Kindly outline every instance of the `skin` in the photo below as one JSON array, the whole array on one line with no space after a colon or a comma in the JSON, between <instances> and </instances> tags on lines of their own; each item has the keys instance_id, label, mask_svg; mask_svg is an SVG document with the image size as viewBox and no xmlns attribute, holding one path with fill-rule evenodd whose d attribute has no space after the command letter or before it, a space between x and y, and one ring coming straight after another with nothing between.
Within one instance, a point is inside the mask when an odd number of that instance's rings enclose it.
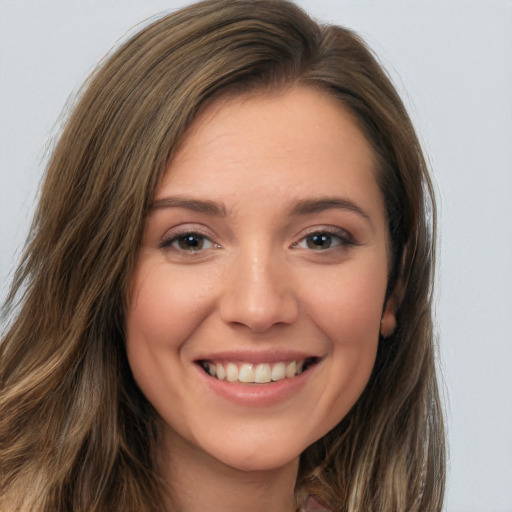
<instances>
[{"instance_id":1,"label":"skin","mask_svg":"<svg viewBox=\"0 0 512 512\"><path fill-rule=\"evenodd\" d=\"M374 363L380 331L388 335L396 322L391 305L384 305L388 267L388 240L383 197L376 182L372 149L348 112L335 100L322 92L299 86L283 92L229 98L211 105L193 124L157 189L133 277L126 329L128 359L136 381L162 419L161 465L181 511L293 511L293 493L300 452L331 430L347 413L365 388ZM291 351L315 356L317 363L299 377L304 381L278 400L234 401L212 390L211 379L198 364L198 360L228 353L247 358ZM191 233L195 248L182 237ZM203 212L191 201L202 201Z\"/></svg>"}]
</instances>

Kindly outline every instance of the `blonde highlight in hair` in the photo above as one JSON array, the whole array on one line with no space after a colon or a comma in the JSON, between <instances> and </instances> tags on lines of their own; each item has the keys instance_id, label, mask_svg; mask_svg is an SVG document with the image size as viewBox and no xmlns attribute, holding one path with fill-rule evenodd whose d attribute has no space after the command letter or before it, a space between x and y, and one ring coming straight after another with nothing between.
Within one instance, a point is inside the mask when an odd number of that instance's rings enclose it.
<instances>
[{"instance_id":1,"label":"blonde highlight in hair","mask_svg":"<svg viewBox=\"0 0 512 512\"><path fill-rule=\"evenodd\" d=\"M124 351L124 317L130 277L141 239L145 218L158 182L188 128L201 110L222 96L285 89L301 83L333 95L353 114L375 151L379 184L385 200L393 258L387 295L397 300L397 328L391 337L380 340L375 369L361 398L338 426L306 450L301 459L297 491L298 504L307 493L317 494L337 512L404 511L432 512L441 510L445 477L444 432L435 372L433 328L431 311L435 231L435 205L428 172L417 137L402 102L382 68L357 35L341 27L319 25L287 0L210 0L164 16L139 32L110 56L89 79L50 159L30 237L4 310L12 318L1 345L2 364L0 406L2 511L162 512L163 492L155 457L157 434L155 412L134 383Z\"/></svg>"}]
</instances>

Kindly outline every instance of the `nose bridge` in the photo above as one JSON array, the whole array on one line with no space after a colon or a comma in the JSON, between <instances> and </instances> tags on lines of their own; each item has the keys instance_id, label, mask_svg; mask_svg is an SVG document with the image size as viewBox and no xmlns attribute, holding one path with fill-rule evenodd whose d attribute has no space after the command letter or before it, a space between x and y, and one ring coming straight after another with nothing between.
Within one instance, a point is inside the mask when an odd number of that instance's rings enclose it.
<instances>
[{"instance_id":1,"label":"nose bridge","mask_svg":"<svg viewBox=\"0 0 512 512\"><path fill-rule=\"evenodd\" d=\"M294 292L292 279L290 280L286 262L277 251L268 244L257 244L256 246L241 248L229 272L220 306L221 316L225 322L244 325L256 332L264 332L272 326L278 324L290 324L296 319L298 312L298 303Z\"/></svg>"}]
</instances>

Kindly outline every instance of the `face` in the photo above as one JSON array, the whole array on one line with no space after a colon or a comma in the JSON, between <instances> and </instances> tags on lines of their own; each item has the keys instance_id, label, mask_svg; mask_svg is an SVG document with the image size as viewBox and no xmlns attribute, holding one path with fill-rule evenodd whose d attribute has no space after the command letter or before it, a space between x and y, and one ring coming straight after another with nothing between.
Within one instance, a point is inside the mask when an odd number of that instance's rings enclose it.
<instances>
[{"instance_id":1,"label":"face","mask_svg":"<svg viewBox=\"0 0 512 512\"><path fill-rule=\"evenodd\" d=\"M394 322L394 314L384 305L388 266L388 244L383 198L376 181L372 150L354 121L335 99L309 88L296 88L279 94L243 97L217 102L196 120L157 189L133 276L126 326L128 359L137 384L161 417L167 439L182 450L244 470L271 470L291 463L307 447L331 430L347 413L363 391L373 367L381 326Z\"/></svg>"}]
</instances>

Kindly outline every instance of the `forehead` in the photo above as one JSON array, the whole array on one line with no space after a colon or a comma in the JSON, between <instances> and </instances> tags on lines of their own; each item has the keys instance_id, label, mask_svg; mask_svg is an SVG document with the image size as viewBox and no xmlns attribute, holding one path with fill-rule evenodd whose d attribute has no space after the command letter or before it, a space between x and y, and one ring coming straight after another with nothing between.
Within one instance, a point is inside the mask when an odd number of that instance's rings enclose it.
<instances>
[{"instance_id":1,"label":"forehead","mask_svg":"<svg viewBox=\"0 0 512 512\"><path fill-rule=\"evenodd\" d=\"M326 93L307 87L296 87L285 91L246 95L218 100L207 108L194 122L169 165L156 193L156 199L165 194L195 194L212 196L230 193L241 198L246 192L252 196L271 192L275 199L296 194L300 199L308 195L350 194L354 196L371 194L373 200L382 201L375 178L375 160L373 150L351 115L339 101Z\"/></svg>"}]
</instances>

